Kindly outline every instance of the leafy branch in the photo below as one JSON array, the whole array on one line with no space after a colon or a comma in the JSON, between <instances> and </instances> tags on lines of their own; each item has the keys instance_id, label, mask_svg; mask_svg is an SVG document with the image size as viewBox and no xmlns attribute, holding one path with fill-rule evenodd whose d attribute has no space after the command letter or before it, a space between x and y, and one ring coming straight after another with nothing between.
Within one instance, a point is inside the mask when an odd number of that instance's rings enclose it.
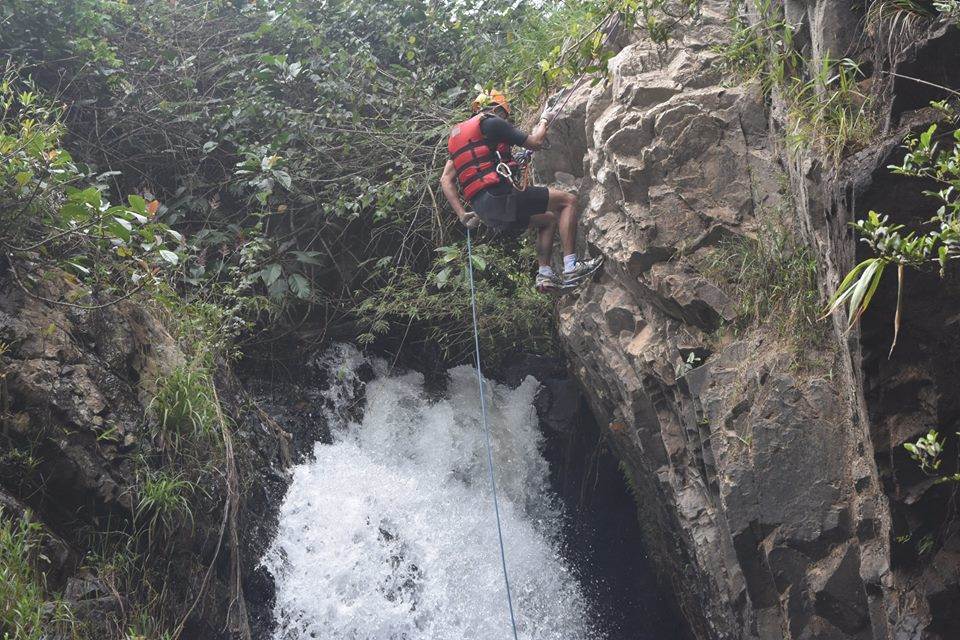
<instances>
[{"instance_id":1,"label":"leafy branch","mask_svg":"<svg viewBox=\"0 0 960 640\"><path fill-rule=\"evenodd\" d=\"M945 276L948 263L960 257L960 133L958 128L948 135L951 144L944 148L936 137L938 126L934 124L922 133L908 137L905 143L907 152L901 164L888 166L893 173L932 181L942 187L935 191L927 190L922 193L938 200L940 204L934 216L926 222L927 230L905 232L904 225L891 223L889 216L870 211L866 219L852 223L862 239L876 255L859 263L847 274L828 304L827 315L846 305L849 331L867 309L887 268L895 266L897 270L898 288L891 355L896 344L901 322L905 271L907 267L919 270L938 268L941 277ZM933 105L955 123L958 115L951 105L941 102Z\"/></svg>"}]
</instances>

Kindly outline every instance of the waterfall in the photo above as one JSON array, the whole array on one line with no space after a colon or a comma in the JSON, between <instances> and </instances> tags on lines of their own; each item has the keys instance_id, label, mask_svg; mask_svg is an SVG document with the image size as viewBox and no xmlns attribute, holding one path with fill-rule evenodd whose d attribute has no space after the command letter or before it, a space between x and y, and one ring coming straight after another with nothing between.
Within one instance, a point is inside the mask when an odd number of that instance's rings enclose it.
<instances>
[{"instance_id":1,"label":"waterfall","mask_svg":"<svg viewBox=\"0 0 960 640\"><path fill-rule=\"evenodd\" d=\"M389 375L381 363L376 378L365 385L363 418L358 422L346 418L348 405L356 402L354 372L362 359L354 348L337 346L323 362L337 382L327 394L327 413L333 427L334 444L315 446L314 458L294 468L292 482L281 509L278 533L263 561L277 583L275 640L318 638L329 640L492 640L511 637L486 465L475 369L464 366L452 369L444 397L429 397L419 372ZM589 618L588 605L575 575L561 553L559 534L562 515L558 500L549 492L547 464L540 452L541 438L533 402L538 382L530 376L515 390L490 382L488 399L507 556L522 640L594 640L600 637Z\"/></svg>"}]
</instances>

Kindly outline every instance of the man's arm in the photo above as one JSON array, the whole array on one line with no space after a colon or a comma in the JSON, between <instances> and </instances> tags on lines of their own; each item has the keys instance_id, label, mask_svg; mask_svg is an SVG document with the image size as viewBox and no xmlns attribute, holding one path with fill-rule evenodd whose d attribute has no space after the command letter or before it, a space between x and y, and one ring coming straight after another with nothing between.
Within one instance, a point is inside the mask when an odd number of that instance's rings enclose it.
<instances>
[{"instance_id":1,"label":"man's arm","mask_svg":"<svg viewBox=\"0 0 960 640\"><path fill-rule=\"evenodd\" d=\"M481 129L485 137L493 143L505 142L515 146L519 146L533 150L538 150L544 147L548 125L546 118L542 118L529 135L518 129L507 121L498 117L492 117L484 120L481 124Z\"/></svg>"},{"instance_id":2,"label":"man's arm","mask_svg":"<svg viewBox=\"0 0 960 640\"><path fill-rule=\"evenodd\" d=\"M448 202L451 206L461 223L469 229L475 229L479 223L479 219L475 213L469 212L464 208L460 200L456 179L456 171L455 166L452 160L448 159L444 167L440 180L441 189Z\"/></svg>"},{"instance_id":3,"label":"man's arm","mask_svg":"<svg viewBox=\"0 0 960 640\"><path fill-rule=\"evenodd\" d=\"M466 212L460 200L456 179L456 173L455 166L452 160L448 159L445 165L440 179L441 189L444 195L458 217L462 219Z\"/></svg>"},{"instance_id":4,"label":"man's arm","mask_svg":"<svg viewBox=\"0 0 960 640\"><path fill-rule=\"evenodd\" d=\"M522 144L523 147L534 151L540 150L543 146L546 140L546 136L549 125L547 118L541 118L533 130Z\"/></svg>"}]
</instances>

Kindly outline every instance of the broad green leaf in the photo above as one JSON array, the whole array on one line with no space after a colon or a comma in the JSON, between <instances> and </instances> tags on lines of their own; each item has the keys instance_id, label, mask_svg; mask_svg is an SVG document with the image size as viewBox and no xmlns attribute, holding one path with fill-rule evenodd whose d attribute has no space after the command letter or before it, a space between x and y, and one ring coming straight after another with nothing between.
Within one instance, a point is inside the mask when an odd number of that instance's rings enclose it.
<instances>
[{"instance_id":1,"label":"broad green leaf","mask_svg":"<svg viewBox=\"0 0 960 640\"><path fill-rule=\"evenodd\" d=\"M171 251L164 249L160 249L159 253L162 258L171 265L177 265L179 262L179 258L177 254Z\"/></svg>"},{"instance_id":2,"label":"broad green leaf","mask_svg":"<svg viewBox=\"0 0 960 640\"><path fill-rule=\"evenodd\" d=\"M266 286L272 285L280 276L282 272L282 268L280 264L272 263L260 271L260 276Z\"/></svg>"},{"instance_id":3,"label":"broad green leaf","mask_svg":"<svg viewBox=\"0 0 960 640\"><path fill-rule=\"evenodd\" d=\"M284 188L288 190L291 188L292 182L291 176L285 171L278 170L273 172L273 174Z\"/></svg>"},{"instance_id":4,"label":"broad green leaf","mask_svg":"<svg viewBox=\"0 0 960 640\"><path fill-rule=\"evenodd\" d=\"M825 316L830 314L836 309L843 305L853 292L853 287L851 286L862 271L868 267L876 258L871 258L863 261L854 267L843 280L828 303L828 307Z\"/></svg>"},{"instance_id":5,"label":"broad green leaf","mask_svg":"<svg viewBox=\"0 0 960 640\"><path fill-rule=\"evenodd\" d=\"M872 259L870 264L866 268L854 286L852 287L853 291L848 302L848 328L852 327L856 320L859 316L862 302L872 282L874 276L879 266L879 259Z\"/></svg>"},{"instance_id":6,"label":"broad green leaf","mask_svg":"<svg viewBox=\"0 0 960 640\"><path fill-rule=\"evenodd\" d=\"M112 236L121 240L124 242L129 242L131 238L131 226L129 222L120 218L111 218L106 221L106 226L107 230Z\"/></svg>"},{"instance_id":7,"label":"broad green leaf","mask_svg":"<svg viewBox=\"0 0 960 640\"><path fill-rule=\"evenodd\" d=\"M128 201L132 209L138 213L142 215L147 215L147 204L144 198L138 195L132 194L128 196Z\"/></svg>"},{"instance_id":8,"label":"broad green leaf","mask_svg":"<svg viewBox=\"0 0 960 640\"><path fill-rule=\"evenodd\" d=\"M886 264L885 262L881 262L874 275L869 289L860 305L860 308L858 312L858 316L863 314L867 309L878 287L883 275Z\"/></svg>"},{"instance_id":9,"label":"broad green leaf","mask_svg":"<svg viewBox=\"0 0 960 640\"><path fill-rule=\"evenodd\" d=\"M288 282L284 279L278 279L268 287L268 296L274 300L282 300L288 289Z\"/></svg>"},{"instance_id":10,"label":"broad green leaf","mask_svg":"<svg viewBox=\"0 0 960 640\"><path fill-rule=\"evenodd\" d=\"M292 253L299 262L315 265L321 265L324 263L318 258L322 255L320 252L312 251L293 251ZM389 262L390 257L386 258Z\"/></svg>"},{"instance_id":11,"label":"broad green leaf","mask_svg":"<svg viewBox=\"0 0 960 640\"><path fill-rule=\"evenodd\" d=\"M82 274L87 275L91 274L90 273L91 270L75 261L69 261L65 263L68 267Z\"/></svg>"},{"instance_id":12,"label":"broad green leaf","mask_svg":"<svg viewBox=\"0 0 960 640\"><path fill-rule=\"evenodd\" d=\"M309 299L311 295L311 288L307 278L300 274L292 274L288 279L288 284L294 295L303 300Z\"/></svg>"},{"instance_id":13,"label":"broad green leaf","mask_svg":"<svg viewBox=\"0 0 960 640\"><path fill-rule=\"evenodd\" d=\"M451 267L446 267L439 272L436 276L436 282L438 286L442 288L448 281L452 271Z\"/></svg>"}]
</instances>

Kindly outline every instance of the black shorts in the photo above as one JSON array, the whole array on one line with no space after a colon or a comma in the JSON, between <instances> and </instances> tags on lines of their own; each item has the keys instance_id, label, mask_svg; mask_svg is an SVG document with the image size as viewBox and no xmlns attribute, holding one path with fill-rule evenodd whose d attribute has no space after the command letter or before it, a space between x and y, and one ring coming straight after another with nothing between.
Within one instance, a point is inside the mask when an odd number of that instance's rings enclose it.
<instances>
[{"instance_id":1,"label":"black shorts","mask_svg":"<svg viewBox=\"0 0 960 640\"><path fill-rule=\"evenodd\" d=\"M531 186L522 191L514 188L501 194L486 189L475 196L471 202L472 208L486 225L497 232L518 235L524 231L529 226L531 216L546 213L549 199L549 188ZM505 210L507 202L511 197L510 210Z\"/></svg>"}]
</instances>

